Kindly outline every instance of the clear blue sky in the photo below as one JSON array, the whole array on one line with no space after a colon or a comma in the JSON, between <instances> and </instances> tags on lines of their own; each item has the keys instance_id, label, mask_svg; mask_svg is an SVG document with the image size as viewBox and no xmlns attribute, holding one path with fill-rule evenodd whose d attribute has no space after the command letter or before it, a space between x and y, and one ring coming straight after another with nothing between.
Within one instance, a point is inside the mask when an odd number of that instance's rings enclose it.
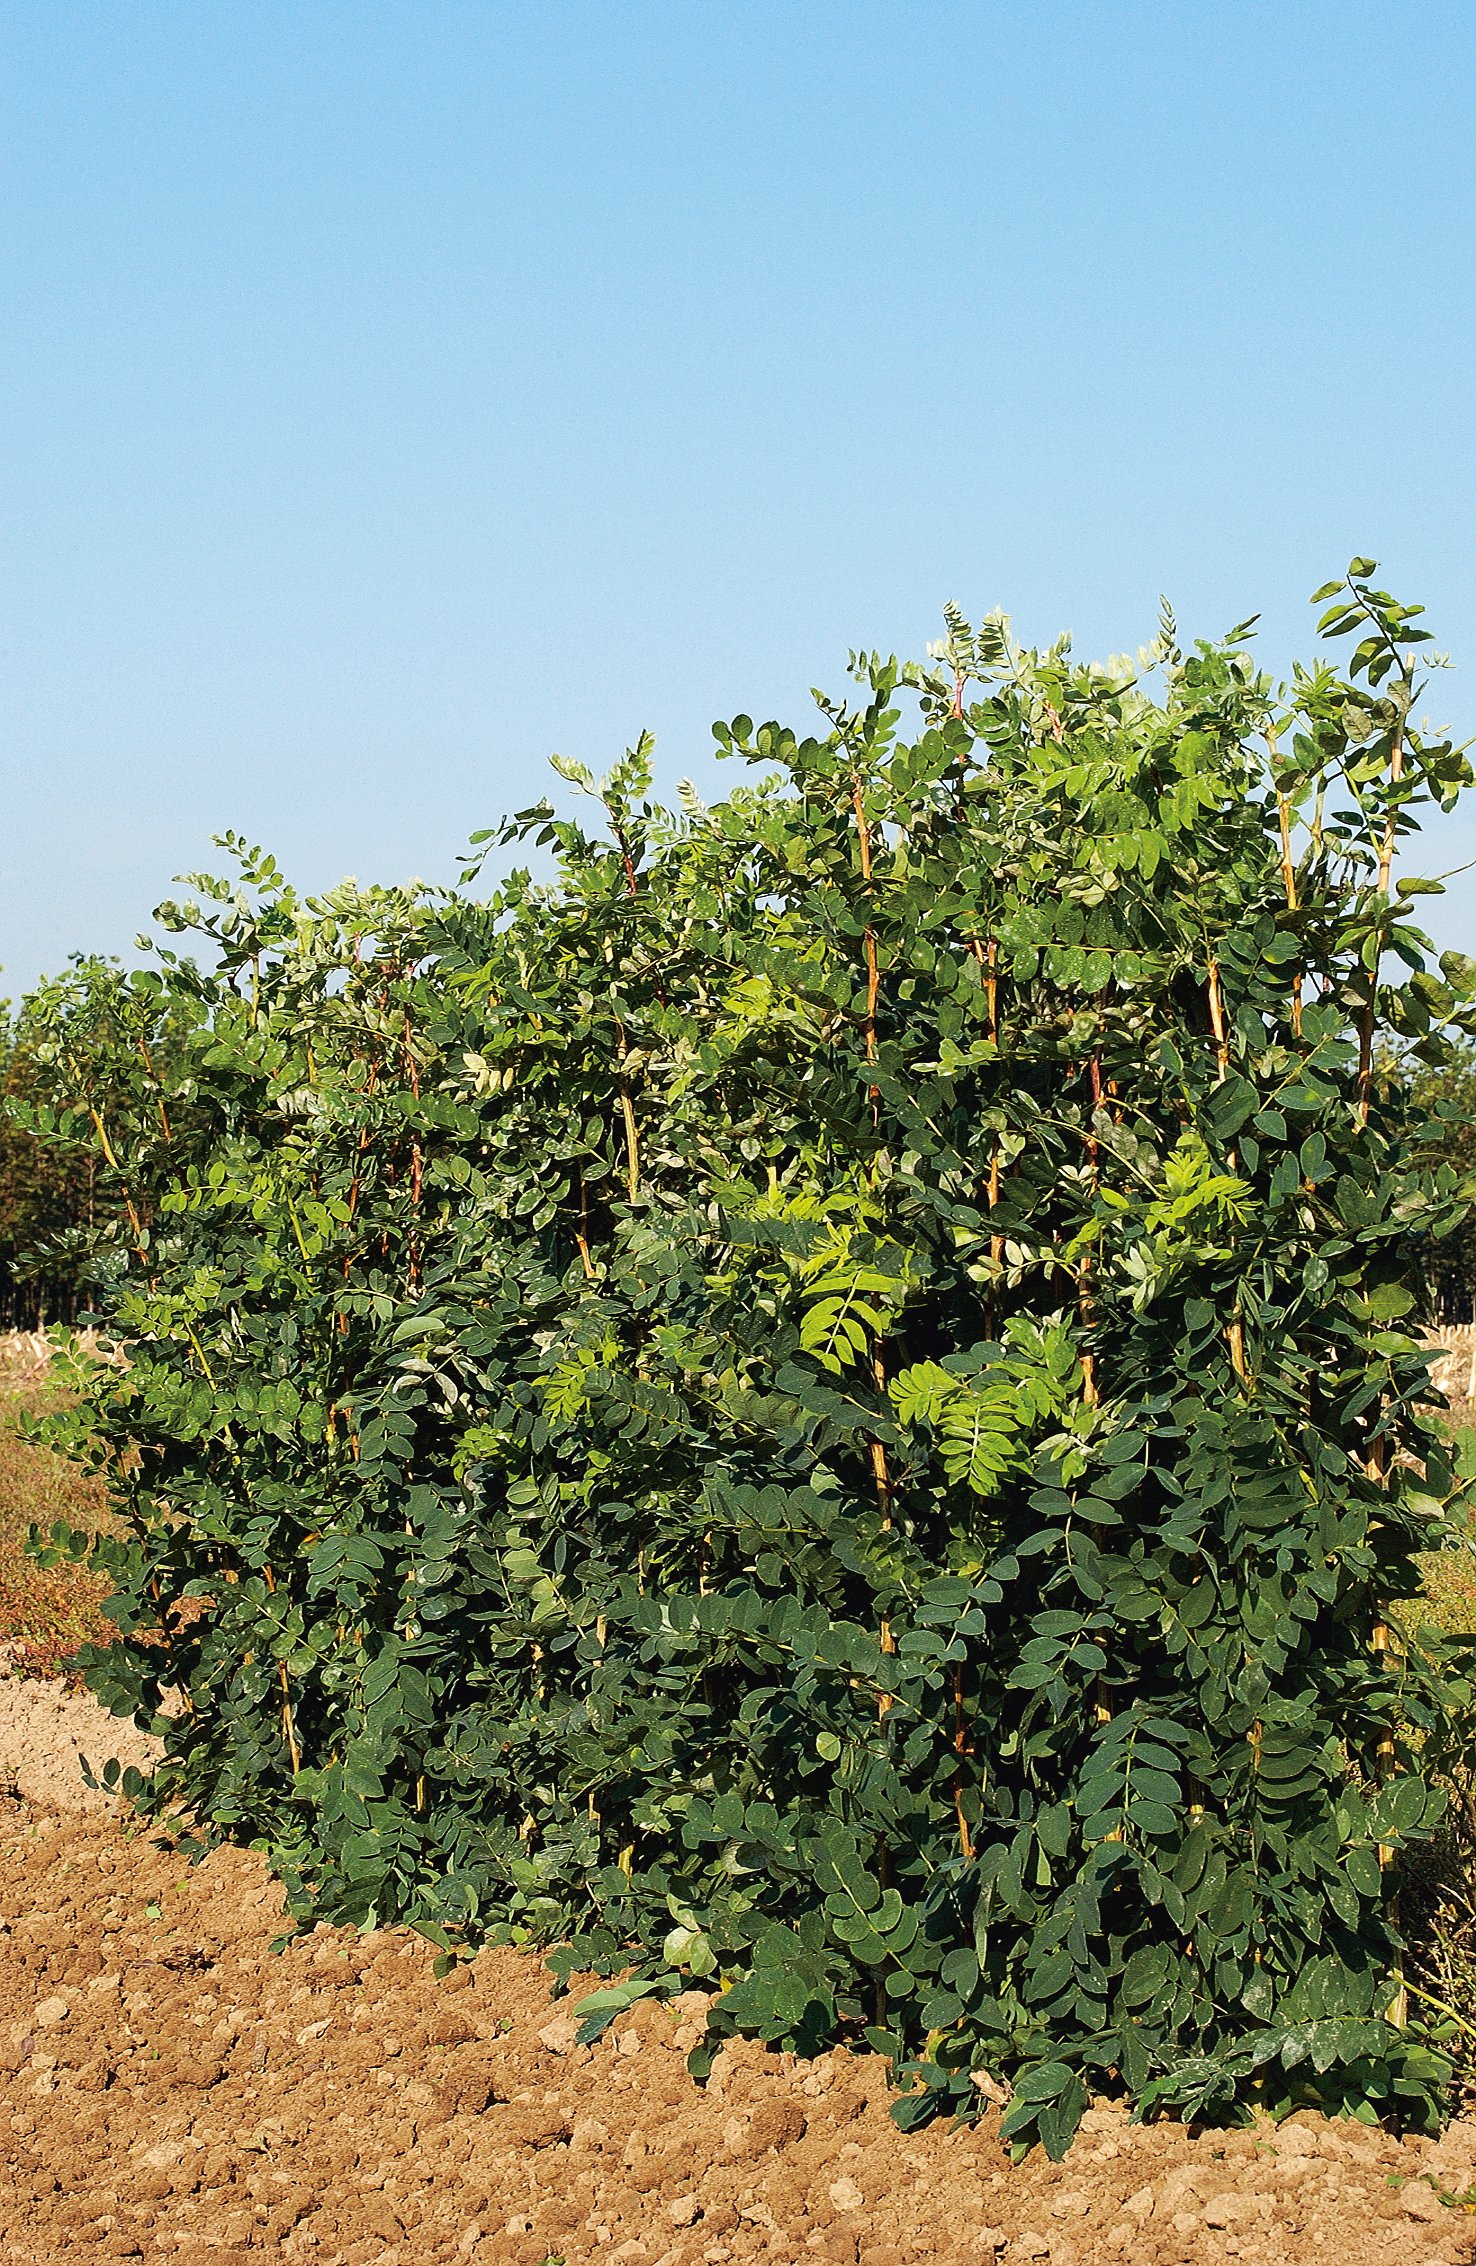
<instances>
[{"instance_id":1,"label":"clear blue sky","mask_svg":"<svg viewBox=\"0 0 1476 2266\"><path fill-rule=\"evenodd\" d=\"M1307 638L1306 592L1368 549L1461 665L1437 686L1436 713L1475 732L1476 7L1431 0L1406 13L1353 0L1014 1L678 0L9 0L0 16L3 397L0 706L8 793L0 849L0 986L13 992L75 948L124 950L177 870L210 862L209 835L231 825L272 846L298 879L449 877L465 833L543 791L552 749L603 765L646 723L659 733L660 777L713 780L708 724L740 708L802 720L810 683L840 681L849 645L920 650L946 597L1105 653L1146 639L1165 589L1188 630L1212 633L1259 609L1272 663ZM1442 939L1476 948L1476 876L1434 916ZM1431 855L1476 856L1470 822Z\"/></svg>"}]
</instances>

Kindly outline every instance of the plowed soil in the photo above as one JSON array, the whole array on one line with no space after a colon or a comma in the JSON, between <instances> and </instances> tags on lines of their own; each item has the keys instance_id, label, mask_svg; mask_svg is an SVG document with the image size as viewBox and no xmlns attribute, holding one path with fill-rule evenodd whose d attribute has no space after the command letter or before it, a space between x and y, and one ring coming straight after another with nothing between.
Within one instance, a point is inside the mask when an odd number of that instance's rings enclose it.
<instances>
[{"instance_id":1,"label":"plowed soil","mask_svg":"<svg viewBox=\"0 0 1476 2266\"><path fill-rule=\"evenodd\" d=\"M1095 2107L1067 2163L1010 2165L993 2123L903 2137L889 2121L883 2065L837 2052L810 2064L748 2045L726 2048L705 2091L684 2071L702 2003L639 2006L592 2048L574 2045L575 2026L535 1958L494 1950L437 1983L429 1947L408 1932L318 1931L273 1954L281 1901L258 1857L221 1851L194 1868L121 1818L94 1810L57 1816L10 1796L0 1811L0 2260L47 2266L77 2258L167 2260L174 2266L243 2266L264 2254L326 2266L525 2266L596 2259L650 2266L812 2259L878 2266L1015 2262L1339 2261L1339 2266L1461 2266L1476 2255L1476 2219L1442 2198L1476 2181L1476 2123L1457 2124L1436 2145L1306 2116L1233 2134L1131 2126L1117 2108Z\"/></svg>"},{"instance_id":2,"label":"plowed soil","mask_svg":"<svg viewBox=\"0 0 1476 2266\"><path fill-rule=\"evenodd\" d=\"M6 1672L14 1660L14 1651L0 1645L0 1793L15 1795L41 1810L111 1809L102 1791L89 1789L83 1774L84 1761L91 1765L95 1777L106 1757L148 1771L157 1753L156 1745L128 1723L112 1719L86 1692L70 1691L56 1679L21 1677Z\"/></svg>"}]
</instances>

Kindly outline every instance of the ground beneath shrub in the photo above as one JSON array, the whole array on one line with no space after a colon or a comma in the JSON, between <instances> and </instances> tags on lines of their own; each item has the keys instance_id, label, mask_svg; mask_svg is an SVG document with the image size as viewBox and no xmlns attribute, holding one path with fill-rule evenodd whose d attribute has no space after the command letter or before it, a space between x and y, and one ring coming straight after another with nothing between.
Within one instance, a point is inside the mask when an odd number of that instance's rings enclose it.
<instances>
[{"instance_id":1,"label":"ground beneath shrub","mask_svg":"<svg viewBox=\"0 0 1476 2266\"><path fill-rule=\"evenodd\" d=\"M106 1758L147 1770L157 1755L157 1746L129 1723L109 1716L89 1694L68 1690L60 1681L18 1677L5 1671L10 1664L4 1647L0 1647L0 1793L15 1795L38 1809L65 1812L108 1807L105 1795L88 1789L83 1773L84 1759L97 1776Z\"/></svg>"},{"instance_id":2,"label":"ground beneath shrub","mask_svg":"<svg viewBox=\"0 0 1476 2266\"><path fill-rule=\"evenodd\" d=\"M637 2007L592 2049L574 2045L574 2024L536 1959L493 1951L437 1983L430 1948L410 1933L318 1931L273 1954L281 1901L259 1858L231 1850L193 1867L123 1819L94 1811L61 1817L0 1798L0 2261L50 2266L84 2257L241 2266L264 2254L324 2266L524 2266L595 2259L649 2266L816 2259L881 2266L1128 2262L1339 2260L1341 2266L1462 2266L1476 2254L1476 2220L1441 2198L1476 2181L1476 2122L1459 2123L1434 2145L1307 2116L1234 2134L1132 2127L1116 2108L1096 2107L1067 2163L1010 2165L993 2125L902 2136L889 2121L883 2065L838 2053L808 2064L746 2044L725 2049L705 2092L684 2071L701 2004Z\"/></svg>"}]
</instances>

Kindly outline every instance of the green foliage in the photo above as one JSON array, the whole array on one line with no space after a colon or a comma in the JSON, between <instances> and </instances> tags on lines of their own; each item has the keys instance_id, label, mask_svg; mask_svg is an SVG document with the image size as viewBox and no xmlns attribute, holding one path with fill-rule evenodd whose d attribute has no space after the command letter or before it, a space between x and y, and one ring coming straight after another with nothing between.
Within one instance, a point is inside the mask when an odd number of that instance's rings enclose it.
<instances>
[{"instance_id":1,"label":"green foliage","mask_svg":"<svg viewBox=\"0 0 1476 2266\"><path fill-rule=\"evenodd\" d=\"M47 981L21 1005L0 1036L0 1281L16 1285L15 1299L30 1293L38 1326L46 1314L72 1316L88 1298L103 1294L125 1269L149 1215L158 1144L194 1134L178 1052L181 1028L198 1020L198 1002L140 993L114 960L77 956L62 977ZM123 1154L113 1147L112 1119L124 1112Z\"/></svg>"},{"instance_id":2,"label":"green foliage","mask_svg":"<svg viewBox=\"0 0 1476 2266\"><path fill-rule=\"evenodd\" d=\"M924 666L860 656L856 704L826 701L817 737L738 717L716 737L763 774L716 806L655 807L645 741L597 787L610 833L594 837L544 804L479 842L551 850L557 877L455 895L356 888L303 902L257 850L160 917L198 950L120 982L107 1024L80 995L50 998L53 1138L93 1137L129 1224L108 1306L131 1366L83 1373L72 1438L106 1469L129 1535L100 1542L119 1639L89 1670L110 1705L156 1721L168 1751L149 1798L268 1851L301 1917L412 1922L447 1951L489 1935L556 1946L555 1965L635 1977L584 2005L587 2026L642 1988L722 1980L703 2060L735 2028L802 2050L862 2032L895 2060L901 2122L974 2107L984 2073L1011 2079L1010 2137L1062 2150L1092 2089L1203 2114L1312 2101L1429 2120L1449 2065L1389 2015L1398 1949L1380 1858L1432 1833L1443 1807L1419 1754L1448 1716L1451 1672L1434 1635L1382 1653L1375 1638L1444 1528L1453 1482L1407 1317L1409 1237L1455 1233L1464 1205L1401 1081L1377 1068L1390 1038L1432 1063L1471 1022L1471 968L1449 955L1434 974L1392 852L1431 796L1449 804L1470 775L1459 753L1413 729L1412 618L1355 566L1323 626L1359 638L1346 674L1321 660L1278 690L1253 669L1242 632L1184 654L1170 618L1137 668L1017 649L1003 620L962 621Z\"/></svg>"},{"instance_id":3,"label":"green foliage","mask_svg":"<svg viewBox=\"0 0 1476 2266\"><path fill-rule=\"evenodd\" d=\"M46 1318L75 1312L79 1252L90 1248L96 1224L97 1174L91 1147L83 1142L71 1147L36 1140L25 1123L37 1080L37 1067L27 1047L24 1023L8 1023L0 1036L0 1296L10 1326L42 1326Z\"/></svg>"}]
</instances>

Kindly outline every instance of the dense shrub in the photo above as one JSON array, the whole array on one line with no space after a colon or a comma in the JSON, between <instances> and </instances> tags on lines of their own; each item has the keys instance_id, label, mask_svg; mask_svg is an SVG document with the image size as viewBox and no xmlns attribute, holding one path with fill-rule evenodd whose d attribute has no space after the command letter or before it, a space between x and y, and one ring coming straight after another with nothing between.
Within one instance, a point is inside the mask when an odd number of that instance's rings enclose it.
<instances>
[{"instance_id":1,"label":"dense shrub","mask_svg":"<svg viewBox=\"0 0 1476 2266\"><path fill-rule=\"evenodd\" d=\"M1063 2148L1090 2087L1195 2109L1306 2099L1432 2116L1443 2060L1401 2023L1390 1855L1433 1829L1442 1803L1404 1747L1440 1725L1447 1676L1435 1644L1390 1649L1385 1608L1411 1595L1454 1483L1421 1401L1406 1239L1458 1226L1457 1175L1430 1164L1405 1085L1378 1070L1389 1037L1435 1062L1473 992L1469 962L1432 972L1392 855L1422 801L1454 799L1465 762L1412 727L1414 624L1356 561L1322 626L1360 639L1346 676L1320 661L1279 691L1253 668L1244 633L1182 653L1170 620L1140 662L1089 667L956 618L926 666L860 656L856 706L825 701L818 737L738 718L717 739L766 773L717 806L653 807L644 742L595 788L606 833L535 809L491 839L552 850L556 878L466 894L344 889L304 903L259 852L160 917L200 953L128 979L117 1044L89 1088L133 1247L108 1309L132 1366L90 1375L75 1436L102 1460L133 1540L103 1543L120 1639L89 1671L113 1706L152 1715L165 1684L185 1693L150 1800L268 1850L302 1916L410 1920L449 1947L506 1932L636 1980L724 1979L714 2021L807 2049L851 2028L895 2057L903 2121L976 2102L974 2074L1012 2077L1011 2134ZM60 1073L40 1133L85 1133Z\"/></svg>"}]
</instances>

